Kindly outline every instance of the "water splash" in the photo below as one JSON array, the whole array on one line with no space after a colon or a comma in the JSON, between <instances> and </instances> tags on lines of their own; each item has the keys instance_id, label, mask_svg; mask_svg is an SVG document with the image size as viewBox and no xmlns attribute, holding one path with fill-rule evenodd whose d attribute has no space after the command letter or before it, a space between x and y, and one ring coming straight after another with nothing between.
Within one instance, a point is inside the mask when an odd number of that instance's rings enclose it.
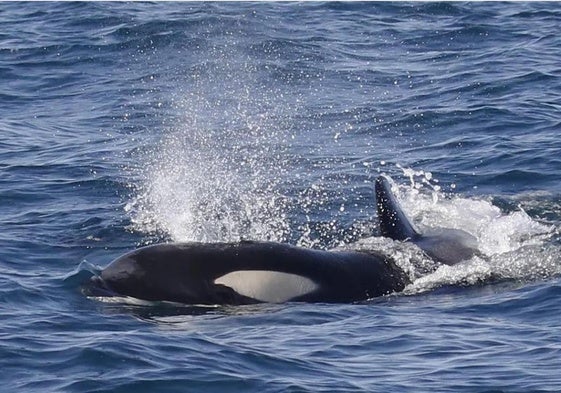
<instances>
[{"instance_id":1,"label":"water splash","mask_svg":"<svg viewBox=\"0 0 561 393\"><path fill-rule=\"evenodd\" d=\"M132 219L136 228L145 231L162 231L176 241L234 241L246 237L261 239L282 240L287 227L284 212L286 201L283 195L276 190L274 181L261 174L263 162L254 156L251 161L235 161L235 151L230 154L212 145L193 147L192 140L193 133L187 132L174 134L164 142L157 154L159 158L147 169L145 181L137 198L129 205L129 209L137 208Z\"/></svg>"},{"instance_id":2,"label":"water splash","mask_svg":"<svg viewBox=\"0 0 561 393\"><path fill-rule=\"evenodd\" d=\"M190 69L191 75L177 91L172 101L173 110L176 115L174 123L164 127L165 132L153 148L148 149L148 156L140 158L145 164L141 169L141 181L134 199L128 203L126 208L132 218L132 229L147 233L159 233L175 241L235 241L245 238L284 241L289 230L289 223L286 214L290 200L279 186L287 169L285 149L289 146L290 137L288 124L296 108L287 104L282 94L260 82L257 67L236 52L236 41L222 47L215 47L207 55L206 61ZM213 69L209 73L204 67Z\"/></svg>"},{"instance_id":3,"label":"water splash","mask_svg":"<svg viewBox=\"0 0 561 393\"><path fill-rule=\"evenodd\" d=\"M394 181L392 187L398 196L404 209L421 231L437 227L465 230L476 238L483 257L478 256L454 266L432 265L433 271L427 257L409 252L404 254L400 246L386 247L399 264L409 273L413 283L406 289L406 293L419 293L445 285L470 285L491 280L534 280L561 274L561 261L559 257L559 248L552 242L558 231L554 225L539 222L531 218L522 208L508 213L503 212L487 198L479 199L468 198L455 194L444 195L438 186L438 180L425 172L402 167L403 173L409 180L409 184L397 185Z\"/></svg>"}]
</instances>

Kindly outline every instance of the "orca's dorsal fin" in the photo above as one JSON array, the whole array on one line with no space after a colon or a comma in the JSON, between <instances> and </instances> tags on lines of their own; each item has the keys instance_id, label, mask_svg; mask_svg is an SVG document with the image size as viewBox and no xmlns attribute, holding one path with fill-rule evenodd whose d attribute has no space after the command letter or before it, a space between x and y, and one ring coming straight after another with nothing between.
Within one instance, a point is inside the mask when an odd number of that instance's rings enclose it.
<instances>
[{"instance_id":1,"label":"orca's dorsal fin","mask_svg":"<svg viewBox=\"0 0 561 393\"><path fill-rule=\"evenodd\" d=\"M415 240L420 236L404 213L397 199L391 190L391 186L388 180L385 176L379 176L376 180L375 185L375 189L378 217L381 235L396 240Z\"/></svg>"}]
</instances>

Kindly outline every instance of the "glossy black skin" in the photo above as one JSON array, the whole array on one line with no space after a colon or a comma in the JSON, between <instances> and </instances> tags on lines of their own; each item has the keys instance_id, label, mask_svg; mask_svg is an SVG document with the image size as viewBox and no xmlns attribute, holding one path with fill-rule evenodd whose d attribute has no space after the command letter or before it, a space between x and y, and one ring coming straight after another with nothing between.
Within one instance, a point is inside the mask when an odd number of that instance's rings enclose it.
<instances>
[{"instance_id":1,"label":"glossy black skin","mask_svg":"<svg viewBox=\"0 0 561 393\"><path fill-rule=\"evenodd\" d=\"M392 192L390 182L383 176L379 176L375 182L375 189L378 217L381 235L396 240L404 241L407 240L414 241L418 240L421 236L414 228L402 210L395 196Z\"/></svg>"},{"instance_id":2,"label":"glossy black skin","mask_svg":"<svg viewBox=\"0 0 561 393\"><path fill-rule=\"evenodd\" d=\"M238 243L177 243L148 246L131 252L115 260L94 279L99 287L120 294L146 300L178 302L188 304L227 304L232 305L258 303L255 299L248 298L223 285L215 284L214 280L230 272L242 270L269 270L294 274L309 278L319 286L314 292L295 298L290 301L335 303L344 302L355 302L400 291L410 282L403 271L390 259L381 254L350 251L325 251L308 249L279 243L242 241Z\"/></svg>"},{"instance_id":3,"label":"glossy black skin","mask_svg":"<svg viewBox=\"0 0 561 393\"><path fill-rule=\"evenodd\" d=\"M380 230L382 236L401 241L409 241L415 244L420 248L432 259L438 262L450 265L469 259L476 255L481 256L477 246L477 239L465 231L455 229L439 228L427 233L420 234L413 226L401 208L395 196L392 192L390 183L386 177L380 175L375 182L375 189Z\"/></svg>"}]
</instances>

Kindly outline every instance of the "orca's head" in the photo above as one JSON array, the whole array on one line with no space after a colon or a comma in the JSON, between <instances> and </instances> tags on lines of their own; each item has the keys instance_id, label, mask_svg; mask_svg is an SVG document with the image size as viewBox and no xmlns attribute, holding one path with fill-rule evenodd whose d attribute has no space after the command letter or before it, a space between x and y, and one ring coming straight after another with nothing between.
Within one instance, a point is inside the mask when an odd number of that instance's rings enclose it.
<instances>
[{"instance_id":1,"label":"orca's head","mask_svg":"<svg viewBox=\"0 0 561 393\"><path fill-rule=\"evenodd\" d=\"M131 256L134 252L124 255L111 262L106 268L101 271L99 275L95 275L90 278L89 282L84 288L84 292L89 296L96 296L103 297L124 295L136 297L135 284L138 280L137 276L139 271L135 258Z\"/></svg>"},{"instance_id":2,"label":"orca's head","mask_svg":"<svg viewBox=\"0 0 561 393\"><path fill-rule=\"evenodd\" d=\"M93 284L102 292L123 295L146 300L176 300L170 298L170 288L177 288L179 274L169 269L170 265L168 255L169 251L166 245L151 246L138 249L117 258L101 271L100 275L92 278Z\"/></svg>"}]
</instances>

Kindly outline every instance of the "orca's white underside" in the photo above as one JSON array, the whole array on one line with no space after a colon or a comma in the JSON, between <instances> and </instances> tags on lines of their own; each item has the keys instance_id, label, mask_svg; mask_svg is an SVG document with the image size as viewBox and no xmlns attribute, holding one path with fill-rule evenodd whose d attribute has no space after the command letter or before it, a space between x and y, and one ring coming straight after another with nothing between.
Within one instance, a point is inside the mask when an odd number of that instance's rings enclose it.
<instances>
[{"instance_id":1,"label":"orca's white underside","mask_svg":"<svg viewBox=\"0 0 561 393\"><path fill-rule=\"evenodd\" d=\"M315 282L306 277L295 274L276 271L258 270L240 270L231 272L216 279L214 284L220 284L231 288L241 295L263 302L276 303L281 303L310 293L316 290L318 286Z\"/></svg>"}]
</instances>

